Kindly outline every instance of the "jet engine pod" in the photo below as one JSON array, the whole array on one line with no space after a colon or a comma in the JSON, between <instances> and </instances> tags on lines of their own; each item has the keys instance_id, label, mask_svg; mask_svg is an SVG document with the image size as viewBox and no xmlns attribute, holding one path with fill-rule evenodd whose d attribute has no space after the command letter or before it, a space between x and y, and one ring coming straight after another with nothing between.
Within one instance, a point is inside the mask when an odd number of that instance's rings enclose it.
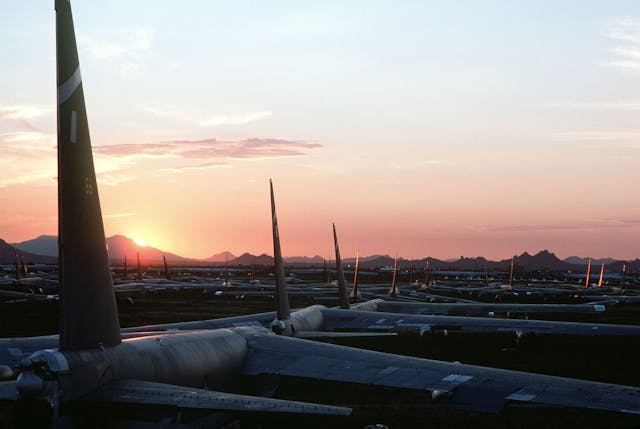
<instances>
[{"instance_id":1,"label":"jet engine pod","mask_svg":"<svg viewBox=\"0 0 640 429\"><path fill-rule=\"evenodd\" d=\"M24 399L32 399L37 397L45 393L45 385L44 380L40 376L36 374L31 370L23 371L18 377L16 387L20 395Z\"/></svg>"}]
</instances>

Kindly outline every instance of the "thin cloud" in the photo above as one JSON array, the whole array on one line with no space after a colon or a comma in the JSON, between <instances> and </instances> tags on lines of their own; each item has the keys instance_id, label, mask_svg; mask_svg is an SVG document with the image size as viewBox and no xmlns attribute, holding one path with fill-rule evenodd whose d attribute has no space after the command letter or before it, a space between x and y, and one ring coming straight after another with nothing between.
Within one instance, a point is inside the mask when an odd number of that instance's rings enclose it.
<instances>
[{"instance_id":1,"label":"thin cloud","mask_svg":"<svg viewBox=\"0 0 640 429\"><path fill-rule=\"evenodd\" d=\"M97 146L93 150L103 155L118 157L173 157L187 159L222 159L226 158L237 159L260 158L270 158L306 155L307 151L322 147L318 142L294 141L282 139L263 138L254 138L235 141L230 141L213 139L195 140L177 140L160 143L138 144L121 144Z\"/></svg>"},{"instance_id":2,"label":"thin cloud","mask_svg":"<svg viewBox=\"0 0 640 429\"><path fill-rule=\"evenodd\" d=\"M140 107L141 110L154 116L161 118L167 118L201 127L212 127L234 125L243 125L258 121L272 116L272 112L268 110L250 111L239 111L233 110L230 112L217 112L209 115L202 119L203 115L191 112L189 108L182 108L175 106L160 105L162 106L144 106Z\"/></svg>"},{"instance_id":3,"label":"thin cloud","mask_svg":"<svg viewBox=\"0 0 640 429\"><path fill-rule=\"evenodd\" d=\"M137 28L116 28L99 31L82 39L81 44L91 55L98 59L105 60L131 59L150 49L155 36L155 29L147 27L139 27Z\"/></svg>"},{"instance_id":4,"label":"thin cloud","mask_svg":"<svg viewBox=\"0 0 640 429\"><path fill-rule=\"evenodd\" d=\"M569 102L549 103L544 105L544 107L574 109L578 110L597 111L640 111L640 101L598 101L576 102Z\"/></svg>"},{"instance_id":5,"label":"thin cloud","mask_svg":"<svg viewBox=\"0 0 640 429\"><path fill-rule=\"evenodd\" d=\"M182 173L190 171L200 171L212 169L216 168L227 167L229 163L222 161L218 162L213 162L194 165L183 165L170 168L167 168L160 170L164 172L175 173Z\"/></svg>"},{"instance_id":6,"label":"thin cloud","mask_svg":"<svg viewBox=\"0 0 640 429\"><path fill-rule=\"evenodd\" d=\"M200 125L206 127L212 127L224 125L242 125L257 121L272 115L272 111L258 111L258 112L223 114L219 114L213 115L207 119L200 122Z\"/></svg>"},{"instance_id":7,"label":"thin cloud","mask_svg":"<svg viewBox=\"0 0 640 429\"><path fill-rule=\"evenodd\" d=\"M0 135L0 143L12 143L33 142L37 142L44 141L53 142L53 137L45 133L37 131L17 131L19 132L4 133Z\"/></svg>"},{"instance_id":8,"label":"thin cloud","mask_svg":"<svg viewBox=\"0 0 640 429\"><path fill-rule=\"evenodd\" d=\"M156 172L178 174L230 167L230 160L265 159L298 156L304 156L314 149L323 147L320 143L314 142L267 138L255 138L234 141L210 139L200 140L179 140L155 143L139 144L98 145L93 147L96 172L99 184L107 186L116 186ZM54 136L42 133L28 132L0 133L0 147L3 155L0 159L0 169L4 174L0 176L0 188L24 184L40 185L51 184L55 179L56 148Z\"/></svg>"},{"instance_id":9,"label":"thin cloud","mask_svg":"<svg viewBox=\"0 0 640 429\"><path fill-rule=\"evenodd\" d=\"M80 40L81 46L88 51L90 55L99 60L106 61L115 66L119 74L124 77L137 77L144 74L144 68L142 62L144 55L151 49L155 35L155 29L147 27L138 27L136 28L118 28L101 30Z\"/></svg>"},{"instance_id":10,"label":"thin cloud","mask_svg":"<svg viewBox=\"0 0 640 429\"><path fill-rule=\"evenodd\" d=\"M552 140L565 141L640 141L640 130L638 131L604 131L582 132L568 132L556 133L552 135Z\"/></svg>"},{"instance_id":11,"label":"thin cloud","mask_svg":"<svg viewBox=\"0 0 640 429\"><path fill-rule=\"evenodd\" d=\"M29 120L49 114L53 109L32 105L6 105L4 106L0 106L0 119L18 120L21 121Z\"/></svg>"},{"instance_id":12,"label":"thin cloud","mask_svg":"<svg viewBox=\"0 0 640 429\"><path fill-rule=\"evenodd\" d=\"M628 219L606 218L600 219L585 220L581 222L550 224L531 224L509 225L480 225L469 227L476 232L500 233L540 232L547 231L574 231L635 228L640 226L640 220Z\"/></svg>"},{"instance_id":13,"label":"thin cloud","mask_svg":"<svg viewBox=\"0 0 640 429\"><path fill-rule=\"evenodd\" d=\"M640 70L640 21L629 18L622 18L616 20L607 26L603 36L618 44L607 51L615 57L611 60L606 62L603 65L616 68L630 70Z\"/></svg>"}]
</instances>

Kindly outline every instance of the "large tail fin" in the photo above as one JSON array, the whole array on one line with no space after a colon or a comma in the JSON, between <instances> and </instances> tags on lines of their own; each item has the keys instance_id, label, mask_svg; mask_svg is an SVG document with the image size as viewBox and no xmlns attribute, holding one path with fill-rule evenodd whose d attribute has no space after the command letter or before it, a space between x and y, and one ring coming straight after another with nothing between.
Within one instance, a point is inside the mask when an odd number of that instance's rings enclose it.
<instances>
[{"instance_id":1,"label":"large tail fin","mask_svg":"<svg viewBox=\"0 0 640 429\"><path fill-rule=\"evenodd\" d=\"M290 312L288 296L284 270L284 264L281 251L274 195L272 182L270 179L270 194L271 200L272 222L274 253L274 260L276 280L276 299L277 321L283 322L282 328L284 328L290 316Z\"/></svg>"},{"instance_id":2,"label":"large tail fin","mask_svg":"<svg viewBox=\"0 0 640 429\"><path fill-rule=\"evenodd\" d=\"M119 322L107 251L93 160L71 9L69 0L55 0L56 18L58 133L58 187L59 209L59 252L61 300L60 349L85 348L99 345L110 346L120 343Z\"/></svg>"},{"instance_id":3,"label":"large tail fin","mask_svg":"<svg viewBox=\"0 0 640 429\"><path fill-rule=\"evenodd\" d=\"M345 309L350 309L349 301L346 290L345 280L340 254L335 225L335 222L333 225L333 231L335 251L336 263L337 279L339 292L340 304L340 308Z\"/></svg>"}]
</instances>

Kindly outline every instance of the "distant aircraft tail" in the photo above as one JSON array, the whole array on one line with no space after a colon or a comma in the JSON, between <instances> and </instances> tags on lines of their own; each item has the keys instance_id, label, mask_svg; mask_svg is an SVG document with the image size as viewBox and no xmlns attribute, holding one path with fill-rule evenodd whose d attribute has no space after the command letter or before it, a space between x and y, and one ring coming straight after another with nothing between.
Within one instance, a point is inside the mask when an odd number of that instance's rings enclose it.
<instances>
[{"instance_id":1,"label":"distant aircraft tail","mask_svg":"<svg viewBox=\"0 0 640 429\"><path fill-rule=\"evenodd\" d=\"M136 252L137 264L137 279L138 281L142 281L143 280L143 276L142 271L140 257L139 252L140 251Z\"/></svg>"},{"instance_id":2,"label":"distant aircraft tail","mask_svg":"<svg viewBox=\"0 0 640 429\"><path fill-rule=\"evenodd\" d=\"M589 288L590 279L591 273L591 261L590 259L588 260L587 269L585 283L585 288Z\"/></svg>"},{"instance_id":3,"label":"distant aircraft tail","mask_svg":"<svg viewBox=\"0 0 640 429\"><path fill-rule=\"evenodd\" d=\"M515 256L513 256L510 265L509 284L509 290L512 290L513 286L513 279L515 264Z\"/></svg>"},{"instance_id":4,"label":"distant aircraft tail","mask_svg":"<svg viewBox=\"0 0 640 429\"><path fill-rule=\"evenodd\" d=\"M29 275L29 272L26 264L25 263L24 256L21 256L22 274L26 277L30 276Z\"/></svg>"},{"instance_id":5,"label":"distant aircraft tail","mask_svg":"<svg viewBox=\"0 0 640 429\"><path fill-rule=\"evenodd\" d=\"M432 277L431 273L430 262L428 258L427 259L425 267L426 272L425 277L425 286L427 287L431 285L432 281Z\"/></svg>"},{"instance_id":6,"label":"distant aircraft tail","mask_svg":"<svg viewBox=\"0 0 640 429\"><path fill-rule=\"evenodd\" d=\"M392 283L391 287L389 291L389 295L393 297L397 296L396 280L397 268L398 255L396 253L394 261L393 275L392 279Z\"/></svg>"},{"instance_id":7,"label":"distant aircraft tail","mask_svg":"<svg viewBox=\"0 0 640 429\"><path fill-rule=\"evenodd\" d=\"M326 259L323 259L323 267L324 281L327 286L329 286L330 282L329 276L329 272L327 268L327 266Z\"/></svg>"},{"instance_id":8,"label":"distant aircraft tail","mask_svg":"<svg viewBox=\"0 0 640 429\"><path fill-rule=\"evenodd\" d=\"M164 270L165 278L169 280L171 279L171 275L170 272L165 255L163 255Z\"/></svg>"},{"instance_id":9,"label":"distant aircraft tail","mask_svg":"<svg viewBox=\"0 0 640 429\"><path fill-rule=\"evenodd\" d=\"M357 301L358 299L359 294L358 289L358 281L359 259L359 249L357 249L356 252L356 256L354 274L353 286L351 294L349 296L349 301L352 303Z\"/></svg>"},{"instance_id":10,"label":"distant aircraft tail","mask_svg":"<svg viewBox=\"0 0 640 429\"><path fill-rule=\"evenodd\" d=\"M120 330L105 237L92 154L88 124L70 3L66 0L56 0L57 87L58 153L59 245L61 317L60 326L60 349L88 348L100 345L111 346L120 343Z\"/></svg>"},{"instance_id":11,"label":"distant aircraft tail","mask_svg":"<svg viewBox=\"0 0 640 429\"><path fill-rule=\"evenodd\" d=\"M602 287L603 281L604 267L604 263L602 263L601 266L600 274L598 283L598 287Z\"/></svg>"},{"instance_id":12,"label":"distant aircraft tail","mask_svg":"<svg viewBox=\"0 0 640 429\"><path fill-rule=\"evenodd\" d=\"M489 286L489 282L487 266L485 262L484 267L484 281L485 287L487 287Z\"/></svg>"},{"instance_id":13,"label":"distant aircraft tail","mask_svg":"<svg viewBox=\"0 0 640 429\"><path fill-rule=\"evenodd\" d=\"M15 278L16 282L19 282L21 279L21 273L19 265L19 259L18 254L19 253L15 252Z\"/></svg>"},{"instance_id":14,"label":"distant aircraft tail","mask_svg":"<svg viewBox=\"0 0 640 429\"><path fill-rule=\"evenodd\" d=\"M271 208L272 216L272 225L274 252L274 260L276 283L276 308L277 314L276 319L272 325L273 330L282 331L277 333L287 333L289 327L287 326L290 318L290 309L284 270L284 264L280 244L274 194L272 180L269 181L270 187Z\"/></svg>"},{"instance_id":15,"label":"distant aircraft tail","mask_svg":"<svg viewBox=\"0 0 640 429\"><path fill-rule=\"evenodd\" d=\"M346 290L345 280L337 238L335 223L333 224L333 232L335 252L336 262L337 279L340 302L340 308L345 309L350 309L349 301Z\"/></svg>"}]
</instances>

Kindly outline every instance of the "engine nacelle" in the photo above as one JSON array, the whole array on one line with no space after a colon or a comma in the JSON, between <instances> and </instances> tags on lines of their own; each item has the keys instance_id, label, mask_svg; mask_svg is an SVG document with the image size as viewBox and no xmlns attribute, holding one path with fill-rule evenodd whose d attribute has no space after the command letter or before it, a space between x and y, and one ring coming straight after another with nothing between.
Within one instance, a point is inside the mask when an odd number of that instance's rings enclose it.
<instances>
[{"instance_id":1,"label":"engine nacelle","mask_svg":"<svg viewBox=\"0 0 640 429\"><path fill-rule=\"evenodd\" d=\"M218 330L168 334L127 340L116 346L102 349L98 348L73 351L43 351L31 357L45 360L48 374L57 381L60 402L75 399L114 379L133 379L200 388L208 388L222 390L234 389L235 381L244 364L248 350L247 342L244 336L232 329L220 329ZM25 391L50 396L53 392L44 392L39 387L38 382L23 372Z\"/></svg>"}]
</instances>

